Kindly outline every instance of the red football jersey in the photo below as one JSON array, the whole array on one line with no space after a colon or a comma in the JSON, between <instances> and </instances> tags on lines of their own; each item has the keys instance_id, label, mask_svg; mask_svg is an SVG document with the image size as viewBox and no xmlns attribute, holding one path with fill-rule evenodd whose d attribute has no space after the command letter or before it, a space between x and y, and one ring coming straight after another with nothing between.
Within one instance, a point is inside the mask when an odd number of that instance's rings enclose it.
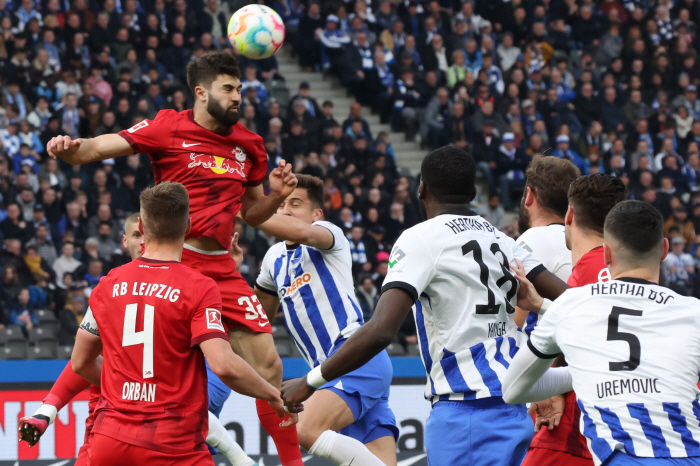
<instances>
[{"instance_id":1,"label":"red football jersey","mask_svg":"<svg viewBox=\"0 0 700 466\"><path fill-rule=\"evenodd\" d=\"M563 451L579 457L591 459L593 465L592 457L588 448L586 438L581 434L579 426L580 410L576 401L576 394L572 391L565 394L566 406L559 425L551 431L545 428L541 429L535 436L530 447ZM567 284L572 287L578 287L593 283L610 280L609 273L604 261L603 246L595 248L583 255L575 265L569 278Z\"/></svg>"},{"instance_id":2,"label":"red football jersey","mask_svg":"<svg viewBox=\"0 0 700 466\"><path fill-rule=\"evenodd\" d=\"M97 405L92 432L102 434L130 444L170 454L206 449L205 440L208 429L207 416L207 379L203 353L196 347L200 342L213 338L229 339L221 321L221 297L215 282L181 263L140 258L112 271L102 279L90 296L90 309L80 327L100 337L104 347L101 386L102 397Z\"/></svg>"},{"instance_id":3,"label":"red football jersey","mask_svg":"<svg viewBox=\"0 0 700 466\"><path fill-rule=\"evenodd\" d=\"M217 240L224 249L228 249L234 228L235 217L241 206L241 198L247 186L254 186L262 183L267 172L267 157L262 138L238 123L224 133L217 133L202 127L195 122L192 110L177 112L173 110L161 110L154 120L145 120L118 134L129 142L136 153L148 153L151 159L156 184L166 180L183 183L190 195L190 214L192 218L192 230L187 237L192 238L206 236Z\"/></svg>"}]
</instances>

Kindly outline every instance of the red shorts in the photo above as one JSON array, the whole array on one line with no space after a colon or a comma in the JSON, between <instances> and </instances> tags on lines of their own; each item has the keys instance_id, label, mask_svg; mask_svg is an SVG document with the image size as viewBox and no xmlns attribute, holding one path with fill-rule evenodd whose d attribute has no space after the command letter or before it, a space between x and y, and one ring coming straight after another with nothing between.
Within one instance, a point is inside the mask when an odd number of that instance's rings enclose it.
<instances>
[{"instance_id":1,"label":"red shorts","mask_svg":"<svg viewBox=\"0 0 700 466\"><path fill-rule=\"evenodd\" d=\"M220 289L222 301L222 319L229 328L244 327L255 333L272 333L271 325L257 297L245 280L236 269L236 263L227 252L221 251L211 252L196 250L186 244L183 250L182 264L186 265L214 280Z\"/></svg>"},{"instance_id":2,"label":"red shorts","mask_svg":"<svg viewBox=\"0 0 700 466\"><path fill-rule=\"evenodd\" d=\"M541 448L530 448L528 451L526 456L521 465L522 466L593 466L594 464L592 459L575 456L566 452Z\"/></svg>"},{"instance_id":3,"label":"red shorts","mask_svg":"<svg viewBox=\"0 0 700 466\"><path fill-rule=\"evenodd\" d=\"M92 434L90 439L91 449L91 455L90 462L91 466L122 466L126 465L169 466L214 466L214 462L208 450L195 451L188 453L174 454L164 453L125 443L101 434Z\"/></svg>"},{"instance_id":4,"label":"red shorts","mask_svg":"<svg viewBox=\"0 0 700 466\"><path fill-rule=\"evenodd\" d=\"M90 457L90 449L89 442L86 441L80 448L76 462L75 461L74 466L91 466Z\"/></svg>"}]
</instances>

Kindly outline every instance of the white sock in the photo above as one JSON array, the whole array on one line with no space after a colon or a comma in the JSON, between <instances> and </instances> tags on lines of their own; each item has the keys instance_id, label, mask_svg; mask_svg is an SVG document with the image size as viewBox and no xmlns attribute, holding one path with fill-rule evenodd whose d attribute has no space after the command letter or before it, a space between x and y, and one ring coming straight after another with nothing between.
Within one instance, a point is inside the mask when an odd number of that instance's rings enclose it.
<instances>
[{"instance_id":1,"label":"white sock","mask_svg":"<svg viewBox=\"0 0 700 466\"><path fill-rule=\"evenodd\" d=\"M208 420L209 422L209 431L206 440L207 443L218 450L227 457L233 466L253 466L256 462L250 458L228 433L228 432L221 422L213 413L209 412Z\"/></svg>"},{"instance_id":2,"label":"white sock","mask_svg":"<svg viewBox=\"0 0 700 466\"><path fill-rule=\"evenodd\" d=\"M333 431L329 430L322 433L309 451L312 454L330 460L338 466L348 466L352 463L353 466L385 466L385 464L369 451L366 446L357 440L337 433Z\"/></svg>"}]
</instances>

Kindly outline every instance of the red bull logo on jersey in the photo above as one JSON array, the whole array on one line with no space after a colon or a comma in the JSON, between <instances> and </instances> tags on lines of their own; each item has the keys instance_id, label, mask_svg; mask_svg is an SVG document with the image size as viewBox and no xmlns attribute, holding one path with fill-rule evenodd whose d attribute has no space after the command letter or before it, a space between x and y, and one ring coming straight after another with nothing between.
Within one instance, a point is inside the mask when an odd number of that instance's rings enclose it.
<instances>
[{"instance_id":1,"label":"red bull logo on jersey","mask_svg":"<svg viewBox=\"0 0 700 466\"><path fill-rule=\"evenodd\" d=\"M212 155L191 153L190 157L191 161L188 166L188 168L194 168L200 166L206 169L208 169L217 174L223 174L227 173L232 174L237 174L244 179L246 178L245 170L245 158L241 161L226 158Z\"/></svg>"},{"instance_id":2,"label":"red bull logo on jersey","mask_svg":"<svg viewBox=\"0 0 700 466\"><path fill-rule=\"evenodd\" d=\"M299 289L303 286L307 285L311 282L312 278L309 273L304 273L302 276L295 279L291 282L290 286L280 288L279 293L280 297L283 298L290 295Z\"/></svg>"},{"instance_id":3,"label":"red bull logo on jersey","mask_svg":"<svg viewBox=\"0 0 700 466\"><path fill-rule=\"evenodd\" d=\"M212 308L206 308L207 316L207 329L214 329L222 331L225 331L222 322L221 317L221 313L219 310Z\"/></svg>"}]
</instances>

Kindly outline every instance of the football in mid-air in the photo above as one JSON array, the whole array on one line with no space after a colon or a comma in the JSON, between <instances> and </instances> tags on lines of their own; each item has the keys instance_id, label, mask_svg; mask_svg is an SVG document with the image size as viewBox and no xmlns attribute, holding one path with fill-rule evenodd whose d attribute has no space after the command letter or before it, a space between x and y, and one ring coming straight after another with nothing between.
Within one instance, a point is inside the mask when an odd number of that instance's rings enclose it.
<instances>
[{"instance_id":1,"label":"football in mid-air","mask_svg":"<svg viewBox=\"0 0 700 466\"><path fill-rule=\"evenodd\" d=\"M282 19L274 10L266 6L257 4L251 4L240 9L233 14L228 25L228 36L231 43L242 55L254 59L262 59L272 56L282 46L285 35L285 29Z\"/></svg>"}]
</instances>

